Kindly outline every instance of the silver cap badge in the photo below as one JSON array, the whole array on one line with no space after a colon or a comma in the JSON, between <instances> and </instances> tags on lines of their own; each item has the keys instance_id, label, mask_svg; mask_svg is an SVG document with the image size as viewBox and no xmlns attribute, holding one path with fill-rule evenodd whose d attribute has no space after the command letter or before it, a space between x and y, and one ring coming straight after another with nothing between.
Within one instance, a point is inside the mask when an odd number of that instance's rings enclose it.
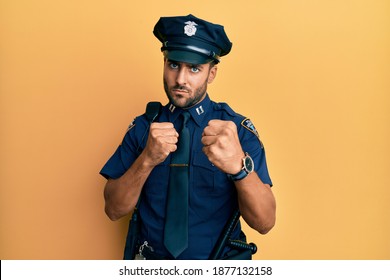
<instances>
[{"instance_id":1,"label":"silver cap badge","mask_svg":"<svg viewBox=\"0 0 390 280\"><path fill-rule=\"evenodd\" d=\"M184 27L184 32L187 36L191 36L195 35L195 34L197 30L196 26L198 25L194 22L192 21L188 21L184 23L187 24Z\"/></svg>"}]
</instances>

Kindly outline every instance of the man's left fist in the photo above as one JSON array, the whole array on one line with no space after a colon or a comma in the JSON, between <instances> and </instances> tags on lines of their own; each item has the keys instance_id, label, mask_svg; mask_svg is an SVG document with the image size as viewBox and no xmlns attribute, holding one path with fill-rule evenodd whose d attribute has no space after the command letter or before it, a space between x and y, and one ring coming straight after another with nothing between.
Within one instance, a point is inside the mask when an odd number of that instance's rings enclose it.
<instances>
[{"instance_id":1,"label":"man's left fist","mask_svg":"<svg viewBox=\"0 0 390 280\"><path fill-rule=\"evenodd\" d=\"M238 137L237 128L234 122L221 120L211 120L205 128L203 132L201 141L204 146L202 150L206 155L212 164L214 165L222 171L228 174L237 174L242 168L242 159L245 155L243 151Z\"/></svg>"}]
</instances>

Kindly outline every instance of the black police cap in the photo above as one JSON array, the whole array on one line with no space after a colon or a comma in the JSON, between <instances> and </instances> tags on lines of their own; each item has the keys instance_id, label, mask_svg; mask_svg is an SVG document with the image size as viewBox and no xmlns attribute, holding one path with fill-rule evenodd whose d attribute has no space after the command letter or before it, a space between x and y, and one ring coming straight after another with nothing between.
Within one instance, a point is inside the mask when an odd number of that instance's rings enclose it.
<instances>
[{"instance_id":1,"label":"black police cap","mask_svg":"<svg viewBox=\"0 0 390 280\"><path fill-rule=\"evenodd\" d=\"M174 61L195 64L203 64L214 60L215 63L219 63L220 57L226 55L231 51L232 45L224 30L223 26L205 21L190 14L186 16L166 17L161 17L154 27L153 33L159 40L163 44L161 49L167 58Z\"/></svg>"}]
</instances>

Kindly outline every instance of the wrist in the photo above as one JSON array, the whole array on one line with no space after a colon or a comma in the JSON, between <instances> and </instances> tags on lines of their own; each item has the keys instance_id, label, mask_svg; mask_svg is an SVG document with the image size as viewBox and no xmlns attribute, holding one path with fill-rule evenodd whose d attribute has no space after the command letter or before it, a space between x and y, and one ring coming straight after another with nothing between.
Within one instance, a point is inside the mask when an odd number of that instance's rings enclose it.
<instances>
[{"instance_id":1,"label":"wrist","mask_svg":"<svg viewBox=\"0 0 390 280\"><path fill-rule=\"evenodd\" d=\"M234 161L234 165L228 174L236 174L240 172L242 170L243 166L243 159L246 155L243 151Z\"/></svg>"},{"instance_id":2,"label":"wrist","mask_svg":"<svg viewBox=\"0 0 390 280\"><path fill-rule=\"evenodd\" d=\"M236 181L241 180L245 178L251 173L254 171L254 163L252 159L248 153L245 153L245 156L242 158L241 163L241 168L237 173L231 174L227 174L228 178L233 181Z\"/></svg>"},{"instance_id":3,"label":"wrist","mask_svg":"<svg viewBox=\"0 0 390 280\"><path fill-rule=\"evenodd\" d=\"M153 158L149 157L147 154L141 153L139 157L138 156L137 161L139 161L140 167L140 169L146 172L148 172L154 168L157 164L154 163Z\"/></svg>"}]
</instances>

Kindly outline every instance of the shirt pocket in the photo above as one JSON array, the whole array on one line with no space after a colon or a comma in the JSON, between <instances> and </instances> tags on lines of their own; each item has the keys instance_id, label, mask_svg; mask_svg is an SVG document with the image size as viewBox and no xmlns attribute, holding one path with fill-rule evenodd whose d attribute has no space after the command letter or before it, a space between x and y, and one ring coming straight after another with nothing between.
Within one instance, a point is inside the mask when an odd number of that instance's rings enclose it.
<instances>
[{"instance_id":1,"label":"shirt pocket","mask_svg":"<svg viewBox=\"0 0 390 280\"><path fill-rule=\"evenodd\" d=\"M194 192L199 195L212 196L218 196L226 192L231 186L230 181L228 181L226 174L222 172L209 161L207 157L202 151L194 153L193 164L193 176L192 178L194 186Z\"/></svg>"},{"instance_id":2,"label":"shirt pocket","mask_svg":"<svg viewBox=\"0 0 390 280\"><path fill-rule=\"evenodd\" d=\"M226 174L222 172L209 161L206 155L202 152L194 153L193 164L192 181L193 187L190 196L190 205L193 212L207 225L215 226L220 223L215 221L221 220L225 221L226 211L230 211L235 199L235 187L233 183L229 181Z\"/></svg>"}]
</instances>

